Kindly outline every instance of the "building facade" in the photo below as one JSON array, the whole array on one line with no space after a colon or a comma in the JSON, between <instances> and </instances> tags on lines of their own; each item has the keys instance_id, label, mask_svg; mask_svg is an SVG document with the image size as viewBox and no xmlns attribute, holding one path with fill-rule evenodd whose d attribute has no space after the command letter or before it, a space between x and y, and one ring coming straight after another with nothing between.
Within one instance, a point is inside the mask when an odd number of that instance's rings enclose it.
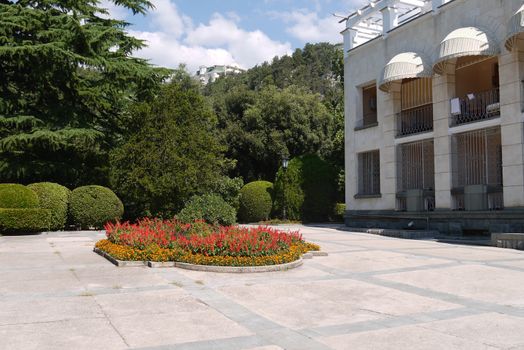
<instances>
[{"instance_id":1,"label":"building facade","mask_svg":"<svg viewBox=\"0 0 524 350\"><path fill-rule=\"evenodd\" d=\"M435 229L450 234L491 232L524 232L524 103L523 95L524 67L524 1L518 0L378 0L345 18L346 28L343 32L345 60L346 192L346 225L356 227Z\"/></svg>"}]
</instances>

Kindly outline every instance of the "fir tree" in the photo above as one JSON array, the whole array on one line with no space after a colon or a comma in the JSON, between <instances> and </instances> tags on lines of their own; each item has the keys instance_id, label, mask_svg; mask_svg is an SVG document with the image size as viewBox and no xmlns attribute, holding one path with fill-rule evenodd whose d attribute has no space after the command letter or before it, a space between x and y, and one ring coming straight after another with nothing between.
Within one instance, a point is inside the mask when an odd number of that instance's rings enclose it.
<instances>
[{"instance_id":1,"label":"fir tree","mask_svg":"<svg viewBox=\"0 0 524 350\"><path fill-rule=\"evenodd\" d=\"M125 30L129 23L107 18L108 12L100 7L98 0L34 0L9 1L0 0L0 182L29 182L49 180L72 186L84 183L105 183L107 179L107 154L119 142L130 117L124 112L129 103L151 99L169 71L152 67L144 60L132 57L132 52L144 46L144 42L127 34ZM126 8L134 14L145 14L152 5L148 0L112 0L115 4Z\"/></svg>"}]
</instances>

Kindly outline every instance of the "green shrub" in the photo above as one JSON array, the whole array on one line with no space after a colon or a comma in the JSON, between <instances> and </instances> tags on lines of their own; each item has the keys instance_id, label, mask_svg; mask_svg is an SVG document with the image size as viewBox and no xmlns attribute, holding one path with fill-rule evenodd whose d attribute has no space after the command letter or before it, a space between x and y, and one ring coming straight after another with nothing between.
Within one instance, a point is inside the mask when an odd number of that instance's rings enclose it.
<instances>
[{"instance_id":1,"label":"green shrub","mask_svg":"<svg viewBox=\"0 0 524 350\"><path fill-rule=\"evenodd\" d=\"M343 221L344 219L345 212L346 208L346 204L344 203L336 203L334 210L334 216L335 220L339 221Z\"/></svg>"},{"instance_id":2,"label":"green shrub","mask_svg":"<svg viewBox=\"0 0 524 350\"><path fill-rule=\"evenodd\" d=\"M23 185L17 184L0 184L0 208L38 208L39 204L39 200L37 195L35 192Z\"/></svg>"},{"instance_id":3,"label":"green shrub","mask_svg":"<svg viewBox=\"0 0 524 350\"><path fill-rule=\"evenodd\" d=\"M243 222L256 222L264 220L268 220L271 213L273 202L272 198L273 184L267 181L255 181L247 184L240 190L240 194L239 219Z\"/></svg>"},{"instance_id":4,"label":"green shrub","mask_svg":"<svg viewBox=\"0 0 524 350\"><path fill-rule=\"evenodd\" d=\"M93 227L98 228L102 228L105 223L120 220L124 212L124 208L122 203L115 193L108 188L100 186L92 185L90 186L84 186L77 188L71 192L69 210L71 222L81 227L86 228Z\"/></svg>"},{"instance_id":5,"label":"green shrub","mask_svg":"<svg viewBox=\"0 0 524 350\"><path fill-rule=\"evenodd\" d=\"M240 191L244 184L243 179L239 177L231 178L226 176L222 176L217 178L215 183L212 186L210 192L217 194L225 200L229 204L238 211L239 207L239 195Z\"/></svg>"},{"instance_id":6,"label":"green shrub","mask_svg":"<svg viewBox=\"0 0 524 350\"><path fill-rule=\"evenodd\" d=\"M49 229L50 219L51 215L49 209L31 208L0 208L0 233L31 233L45 231Z\"/></svg>"},{"instance_id":7,"label":"green shrub","mask_svg":"<svg viewBox=\"0 0 524 350\"><path fill-rule=\"evenodd\" d=\"M278 215L282 215L285 206L287 218L292 220L315 221L327 221L332 214L336 196L336 178L334 169L330 164L315 155L307 155L292 159L289 163L287 170L279 169L275 183L275 210Z\"/></svg>"},{"instance_id":8,"label":"green shrub","mask_svg":"<svg viewBox=\"0 0 524 350\"><path fill-rule=\"evenodd\" d=\"M69 198L71 191L67 188L58 184L49 182L42 182L40 183L36 183L26 186L37 194L39 199L40 207L45 209L49 209L51 214L50 223L50 230L59 230L63 229L67 221Z\"/></svg>"},{"instance_id":9,"label":"green shrub","mask_svg":"<svg viewBox=\"0 0 524 350\"><path fill-rule=\"evenodd\" d=\"M204 220L208 223L215 225L221 225L228 226L234 224L236 220L236 210L217 194L207 194L199 196L194 196L187 202L185 207L181 210L177 216L178 219L183 222L188 223L198 220Z\"/></svg>"}]
</instances>

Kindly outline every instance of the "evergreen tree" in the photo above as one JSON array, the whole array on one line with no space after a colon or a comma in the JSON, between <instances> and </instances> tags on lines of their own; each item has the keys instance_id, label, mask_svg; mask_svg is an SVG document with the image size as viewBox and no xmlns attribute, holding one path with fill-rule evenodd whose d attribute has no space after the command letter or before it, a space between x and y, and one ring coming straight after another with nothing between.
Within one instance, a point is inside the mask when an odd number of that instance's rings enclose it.
<instances>
[{"instance_id":1,"label":"evergreen tree","mask_svg":"<svg viewBox=\"0 0 524 350\"><path fill-rule=\"evenodd\" d=\"M0 181L22 182L55 181L71 186L75 186L86 182L104 184L107 180L107 152L120 142L129 117L124 111L132 101L151 99L169 72L151 67L146 61L131 56L133 51L144 46L143 42L125 33L126 22L107 18L108 12L100 7L98 0L28 0L10 1L0 0ZM152 5L148 0L113 0L115 4L126 8L134 14L144 14Z\"/></svg>"},{"instance_id":2,"label":"evergreen tree","mask_svg":"<svg viewBox=\"0 0 524 350\"><path fill-rule=\"evenodd\" d=\"M134 130L126 136L127 141L111 153L111 173L112 185L126 205L127 216L135 217L157 215L168 217L178 212L193 195L213 192L218 193L227 200L236 201L231 189L237 185L230 183L238 181L222 178L230 166L230 162L224 158L223 153L225 149L218 138L216 126L217 120L210 107L206 102L192 78L183 70L176 70L172 80L153 101L137 104L132 110Z\"/></svg>"}]
</instances>

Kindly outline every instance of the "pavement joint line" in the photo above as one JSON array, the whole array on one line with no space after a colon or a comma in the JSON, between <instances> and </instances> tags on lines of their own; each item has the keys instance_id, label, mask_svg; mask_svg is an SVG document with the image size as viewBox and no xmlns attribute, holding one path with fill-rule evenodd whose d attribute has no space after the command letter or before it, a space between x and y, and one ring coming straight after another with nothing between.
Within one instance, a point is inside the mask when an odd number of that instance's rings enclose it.
<instances>
[{"instance_id":1,"label":"pavement joint line","mask_svg":"<svg viewBox=\"0 0 524 350\"><path fill-rule=\"evenodd\" d=\"M410 255L423 258L430 258L451 261L464 264L477 263L481 263L484 261L481 259L457 259L446 257L435 255L427 254L423 254L416 252L411 252L409 248L395 249L396 248L390 249L381 248L373 249L369 249L370 252L377 251L381 251L400 254L405 255ZM366 248L356 244L351 246ZM521 260L520 258L516 260Z\"/></svg>"},{"instance_id":2,"label":"pavement joint line","mask_svg":"<svg viewBox=\"0 0 524 350\"><path fill-rule=\"evenodd\" d=\"M366 321L344 324L340 324L329 326L324 326L300 329L299 331L307 335L318 337L327 337L348 334L352 334L377 330L389 329L399 327L411 325L423 325L431 322L452 320L470 316L485 314L488 312L480 310L475 310L462 307L460 308L422 313L411 314L396 316L392 315L388 317Z\"/></svg>"},{"instance_id":3,"label":"pavement joint line","mask_svg":"<svg viewBox=\"0 0 524 350\"><path fill-rule=\"evenodd\" d=\"M268 346L273 344L268 343L258 335L253 335L249 336L244 336L220 339L207 340L173 344L148 347L133 347L132 350L170 350L174 349L181 350L204 350L208 349L219 350L242 349L251 347Z\"/></svg>"},{"instance_id":4,"label":"pavement joint line","mask_svg":"<svg viewBox=\"0 0 524 350\"><path fill-rule=\"evenodd\" d=\"M509 306L467 298L456 295L424 288L417 287L409 284L384 280L376 277L367 273L347 273L336 275L339 277L356 280L377 285L420 296L439 300L489 312L496 312L504 314L509 314L518 317L524 318L524 308L521 307ZM321 265L318 261L315 265Z\"/></svg>"},{"instance_id":5,"label":"pavement joint line","mask_svg":"<svg viewBox=\"0 0 524 350\"><path fill-rule=\"evenodd\" d=\"M330 348L307 336L279 324L262 316L246 307L232 300L218 291L210 288L205 285L199 285L197 288L194 281L178 272L176 272L177 278L183 284L182 289L186 290L194 297L200 300L213 309L222 314L227 318L237 323L253 332L272 344L277 345L289 350L294 349L300 350L313 349L328 349ZM280 337L273 337L276 332L282 333Z\"/></svg>"},{"instance_id":6,"label":"pavement joint line","mask_svg":"<svg viewBox=\"0 0 524 350\"><path fill-rule=\"evenodd\" d=\"M10 323L6 324L0 324L0 329L1 327L14 326L28 325L39 324L49 324L67 322L71 321L84 320L105 319L106 317L102 315L103 316L94 316L84 317L70 318L54 320L43 321L27 322Z\"/></svg>"},{"instance_id":7,"label":"pavement joint line","mask_svg":"<svg viewBox=\"0 0 524 350\"><path fill-rule=\"evenodd\" d=\"M127 347L131 347L123 335L120 331L113 323L111 319L107 313L105 311L102 306L95 297L95 295L91 295L90 298L92 298L95 303L111 327L116 333ZM83 285L86 291L87 292L91 292L90 291L80 279L74 270L73 271L69 270L74 276L77 280L77 281Z\"/></svg>"},{"instance_id":8,"label":"pavement joint line","mask_svg":"<svg viewBox=\"0 0 524 350\"><path fill-rule=\"evenodd\" d=\"M417 327L422 328L431 332L433 332L441 334L463 340L468 339L451 333L443 331L436 329L432 329L427 327L423 324L419 325L414 325ZM493 344L479 341L471 339L468 340L473 341L474 341L484 346L488 346L497 349L504 350L508 348L498 346L498 345Z\"/></svg>"},{"instance_id":9,"label":"pavement joint line","mask_svg":"<svg viewBox=\"0 0 524 350\"><path fill-rule=\"evenodd\" d=\"M494 263L488 262L490 263L485 263L485 265L496 268L511 270L519 272L524 272L524 268L512 266L505 265Z\"/></svg>"}]
</instances>

